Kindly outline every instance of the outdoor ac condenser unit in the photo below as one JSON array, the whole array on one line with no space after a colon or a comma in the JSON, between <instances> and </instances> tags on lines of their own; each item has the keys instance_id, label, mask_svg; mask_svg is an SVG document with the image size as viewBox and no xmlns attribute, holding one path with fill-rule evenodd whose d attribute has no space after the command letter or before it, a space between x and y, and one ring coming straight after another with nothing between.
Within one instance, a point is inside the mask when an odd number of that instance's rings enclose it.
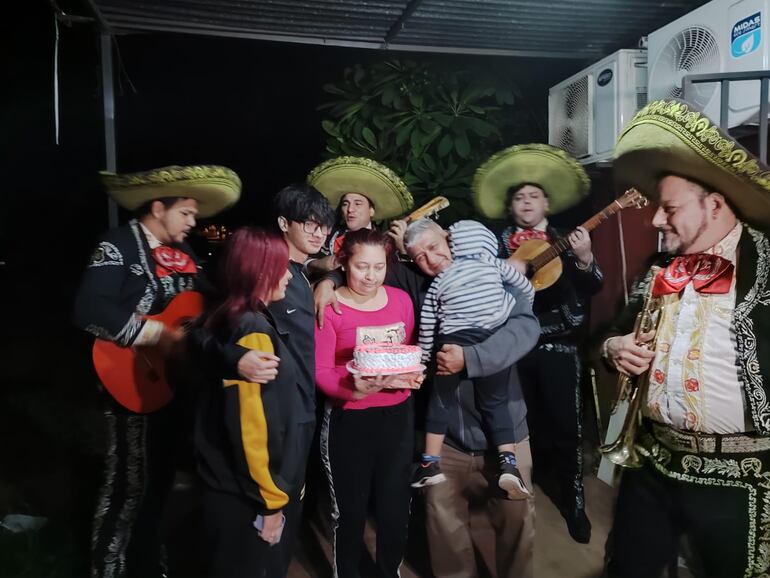
<instances>
[{"instance_id":1,"label":"outdoor ac condenser unit","mask_svg":"<svg viewBox=\"0 0 770 578\"><path fill-rule=\"evenodd\" d=\"M649 83L650 100L674 97L682 99L682 79L685 75L767 70L770 65L768 42L770 0L714 0L648 35ZM757 121L759 106L759 81L730 82L729 95L729 127ZM713 121L720 122L720 83L694 84L694 91L688 95L688 100L704 111Z\"/></svg>"},{"instance_id":2,"label":"outdoor ac condenser unit","mask_svg":"<svg viewBox=\"0 0 770 578\"><path fill-rule=\"evenodd\" d=\"M549 144L565 149L583 164L590 164L611 158L616 139L621 129L647 101L647 51L643 49L620 50L549 89Z\"/></svg>"}]
</instances>

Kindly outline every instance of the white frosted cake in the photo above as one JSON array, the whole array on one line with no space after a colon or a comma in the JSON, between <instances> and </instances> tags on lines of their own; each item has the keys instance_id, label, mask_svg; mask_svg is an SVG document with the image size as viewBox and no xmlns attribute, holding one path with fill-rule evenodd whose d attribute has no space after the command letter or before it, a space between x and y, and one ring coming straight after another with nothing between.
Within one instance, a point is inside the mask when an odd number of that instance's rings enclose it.
<instances>
[{"instance_id":1,"label":"white frosted cake","mask_svg":"<svg viewBox=\"0 0 770 578\"><path fill-rule=\"evenodd\" d=\"M387 343L372 343L354 347L352 366L355 370L364 373L406 373L420 371L425 368L421 365L422 350L419 346Z\"/></svg>"}]
</instances>

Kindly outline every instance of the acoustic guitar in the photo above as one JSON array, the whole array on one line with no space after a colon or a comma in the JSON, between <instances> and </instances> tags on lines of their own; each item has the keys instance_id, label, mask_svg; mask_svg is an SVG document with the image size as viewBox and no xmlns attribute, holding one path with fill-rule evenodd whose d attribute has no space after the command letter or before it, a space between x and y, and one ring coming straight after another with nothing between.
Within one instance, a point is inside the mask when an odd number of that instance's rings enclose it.
<instances>
[{"instance_id":1,"label":"acoustic guitar","mask_svg":"<svg viewBox=\"0 0 770 578\"><path fill-rule=\"evenodd\" d=\"M450 206L449 200L445 197L441 196L437 196L432 199L405 217L404 220L408 223L410 223L421 218L430 217L435 215L440 211Z\"/></svg>"},{"instance_id":2,"label":"acoustic guitar","mask_svg":"<svg viewBox=\"0 0 770 578\"><path fill-rule=\"evenodd\" d=\"M97 339L93 345L92 357L95 369L103 385L114 399L122 406L136 413L148 413L159 410L171 401L174 396L173 390L168 381L167 360L156 347L121 347L110 341ZM162 322L170 328L178 328L199 315L203 309L203 296L198 292L186 291L173 298L162 312L146 318Z\"/></svg>"},{"instance_id":3,"label":"acoustic guitar","mask_svg":"<svg viewBox=\"0 0 770 578\"><path fill-rule=\"evenodd\" d=\"M560 277L562 273L562 263L558 256L570 246L567 236L557 239L553 244L543 240L533 239L523 242L511 257L527 263L527 273L536 291L545 289L553 285ZM629 207L642 208L648 204L648 200L636 189L631 188L622 195L584 223L581 225L589 232L621 210Z\"/></svg>"}]
</instances>

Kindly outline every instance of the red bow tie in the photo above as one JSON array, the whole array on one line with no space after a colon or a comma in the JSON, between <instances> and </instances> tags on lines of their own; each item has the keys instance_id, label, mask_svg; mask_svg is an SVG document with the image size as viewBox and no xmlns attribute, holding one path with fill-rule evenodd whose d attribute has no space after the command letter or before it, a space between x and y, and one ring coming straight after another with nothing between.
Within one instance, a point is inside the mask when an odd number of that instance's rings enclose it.
<instances>
[{"instance_id":1,"label":"red bow tie","mask_svg":"<svg viewBox=\"0 0 770 578\"><path fill-rule=\"evenodd\" d=\"M193 259L187 254L179 249L173 248L165 245L161 245L152 250L152 256L156 263L156 273L158 277L163 277L177 273L182 273L193 274L197 273L197 266Z\"/></svg>"},{"instance_id":2,"label":"red bow tie","mask_svg":"<svg viewBox=\"0 0 770 578\"><path fill-rule=\"evenodd\" d=\"M678 256L664 269L659 272L654 281L653 293L655 297L673 293L680 293L691 280L694 288L699 293L716 294L728 293L731 285L734 272L734 265L728 260L713 254L694 254Z\"/></svg>"},{"instance_id":3,"label":"red bow tie","mask_svg":"<svg viewBox=\"0 0 770 578\"><path fill-rule=\"evenodd\" d=\"M506 240L505 239L507 249L512 252L516 251L524 242L534 239L548 241L549 239L547 232L534 229L525 229L520 231L509 234Z\"/></svg>"}]
</instances>

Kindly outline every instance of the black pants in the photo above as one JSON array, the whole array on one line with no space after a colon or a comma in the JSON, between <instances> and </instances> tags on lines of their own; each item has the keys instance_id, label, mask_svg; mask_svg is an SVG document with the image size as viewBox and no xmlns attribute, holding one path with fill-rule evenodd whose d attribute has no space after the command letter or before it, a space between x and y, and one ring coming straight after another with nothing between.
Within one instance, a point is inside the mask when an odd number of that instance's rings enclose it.
<instances>
[{"instance_id":1,"label":"black pants","mask_svg":"<svg viewBox=\"0 0 770 578\"><path fill-rule=\"evenodd\" d=\"M202 545L209 551L210 563L208 574L211 578L278 578L284 575L280 543L272 547L260 537L252 524L257 514L253 502L241 496L208 489L203 496L203 507L205 540ZM288 521L284 531L288 528Z\"/></svg>"},{"instance_id":2,"label":"black pants","mask_svg":"<svg viewBox=\"0 0 770 578\"><path fill-rule=\"evenodd\" d=\"M527 418L530 429L535 476L540 471L553 468L562 493L562 508L584 507L583 487L582 422L581 376L582 368L575 344L547 344L538 346L518 363L518 367L527 406Z\"/></svg>"},{"instance_id":3,"label":"black pants","mask_svg":"<svg viewBox=\"0 0 770 578\"><path fill-rule=\"evenodd\" d=\"M746 575L749 525L749 495L745 488L722 486L703 486L670 479L655 471L646 461L645 466L638 470L624 470L616 506L616 513L608 546L608 574L614 578L647 578L660 576L664 568L676 558L680 535L687 534L700 571L697 575L712 578L740 578ZM763 504L755 504L759 510Z\"/></svg>"},{"instance_id":4,"label":"black pants","mask_svg":"<svg viewBox=\"0 0 770 578\"><path fill-rule=\"evenodd\" d=\"M370 500L373 501L374 515L377 530L376 545L376 563L378 575L383 578L394 578L398 576L405 549L410 512L410 480L414 434L412 401L409 399L395 406L355 410L327 407L321 434L321 447L331 492L333 531L333 564L335 577L359 577L359 564L365 548L363 538Z\"/></svg>"},{"instance_id":5,"label":"black pants","mask_svg":"<svg viewBox=\"0 0 770 578\"><path fill-rule=\"evenodd\" d=\"M105 412L109 442L106 458L104 477L96 508L92 538L92 578L107 576L118 578L128 577L153 578L161 575L165 568L162 552L160 526L164 505L173 483L175 468L175 449L178 445L179 434L177 409L173 402L164 408L151 414L135 414L111 403Z\"/></svg>"},{"instance_id":6,"label":"black pants","mask_svg":"<svg viewBox=\"0 0 770 578\"><path fill-rule=\"evenodd\" d=\"M509 369L505 370L491 376L472 378L475 400L477 408L481 414L486 435L495 447L515 442L512 420L508 406L508 385ZM460 382L468 377L464 371L456 374L446 375L434 375L426 419L426 432L436 434L445 434L452 411L459 411L458 390ZM438 352L443 344L472 345L477 344L491 335L491 331L476 329L438 336L436 348Z\"/></svg>"}]
</instances>

